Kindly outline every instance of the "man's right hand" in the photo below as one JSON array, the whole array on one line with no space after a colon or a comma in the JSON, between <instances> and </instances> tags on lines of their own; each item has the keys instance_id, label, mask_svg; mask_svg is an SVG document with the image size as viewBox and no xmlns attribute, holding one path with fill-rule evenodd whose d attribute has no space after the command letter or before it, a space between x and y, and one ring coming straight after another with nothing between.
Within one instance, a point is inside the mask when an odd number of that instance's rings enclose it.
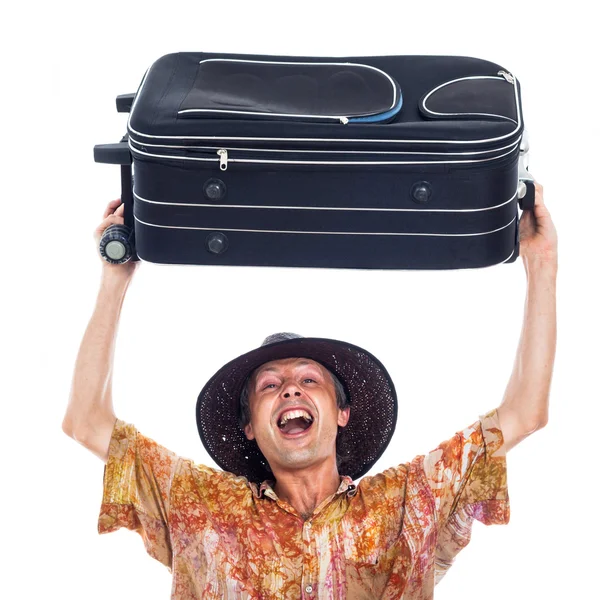
<instances>
[{"instance_id":1,"label":"man's right hand","mask_svg":"<svg viewBox=\"0 0 600 600\"><path fill-rule=\"evenodd\" d=\"M130 281L140 261L130 261L120 264L108 263L101 255L98 249L102 235L109 226L115 224L124 224L123 212L124 208L120 198L108 204L103 216L103 220L93 233L99 257L103 264L101 283L95 307L81 344L76 363L68 406L63 422L63 431L99 457L106 463L108 456L110 442L116 419L112 403L112 377L114 354L118 324L124 297Z\"/></svg>"},{"instance_id":2,"label":"man's right hand","mask_svg":"<svg viewBox=\"0 0 600 600\"><path fill-rule=\"evenodd\" d=\"M120 198L109 202L103 216L103 220L94 232L94 236L97 250L99 246L103 232L110 226L116 224L124 224L124 219L123 215L124 207ZM98 249L98 255L103 263L103 274L121 277L125 279L131 278L141 261L136 261L130 260L122 264L116 264L110 263L103 258Z\"/></svg>"}]
</instances>

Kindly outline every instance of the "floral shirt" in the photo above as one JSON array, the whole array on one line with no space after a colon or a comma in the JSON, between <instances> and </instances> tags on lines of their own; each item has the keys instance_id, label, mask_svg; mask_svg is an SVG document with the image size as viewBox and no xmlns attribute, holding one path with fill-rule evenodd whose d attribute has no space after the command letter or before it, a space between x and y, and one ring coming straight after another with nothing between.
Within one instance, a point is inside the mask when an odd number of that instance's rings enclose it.
<instances>
[{"instance_id":1,"label":"floral shirt","mask_svg":"<svg viewBox=\"0 0 600 600\"><path fill-rule=\"evenodd\" d=\"M104 469L103 494L98 525L99 534L125 527L141 534L147 553L165 565L173 577L171 600L222 599L320 599L374 599L431 600L435 587L452 564L458 552L469 543L474 519L488 525L509 522L509 502L506 479L506 457L496 408L425 455L376 475L363 477L356 486L349 477L341 477L338 490L319 505L310 519L304 521L291 505L279 499L268 481L258 485L232 474L194 463L173 453L137 431L134 426L117 419L111 438L108 461Z\"/></svg>"}]
</instances>

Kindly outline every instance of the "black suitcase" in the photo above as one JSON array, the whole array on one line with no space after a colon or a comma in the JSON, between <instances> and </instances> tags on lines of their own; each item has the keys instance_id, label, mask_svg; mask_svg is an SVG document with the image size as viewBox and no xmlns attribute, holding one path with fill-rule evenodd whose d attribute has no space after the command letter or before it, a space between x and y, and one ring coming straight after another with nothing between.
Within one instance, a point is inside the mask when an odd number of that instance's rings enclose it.
<instances>
[{"instance_id":1,"label":"black suitcase","mask_svg":"<svg viewBox=\"0 0 600 600\"><path fill-rule=\"evenodd\" d=\"M129 113L127 133L120 143L95 146L95 161L121 164L126 227L112 226L101 241L101 254L111 262L140 259L154 263L398 269L449 269L484 267L515 260L519 254L518 237L519 211L533 208L535 188L527 167L527 151L519 81L498 64L474 58L448 56L293 57L182 52L163 56L148 69L136 93L117 97L117 110Z\"/></svg>"}]
</instances>

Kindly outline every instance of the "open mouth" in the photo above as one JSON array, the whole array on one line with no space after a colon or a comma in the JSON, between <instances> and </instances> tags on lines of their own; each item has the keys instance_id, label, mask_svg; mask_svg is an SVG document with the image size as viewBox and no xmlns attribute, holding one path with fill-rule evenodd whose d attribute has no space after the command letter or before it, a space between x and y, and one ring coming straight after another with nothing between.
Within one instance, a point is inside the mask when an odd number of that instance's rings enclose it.
<instances>
[{"instance_id":1,"label":"open mouth","mask_svg":"<svg viewBox=\"0 0 600 600\"><path fill-rule=\"evenodd\" d=\"M284 435L293 436L299 435L307 431L312 425L314 419L307 411L300 409L286 411L281 415L277 423L279 429Z\"/></svg>"}]
</instances>

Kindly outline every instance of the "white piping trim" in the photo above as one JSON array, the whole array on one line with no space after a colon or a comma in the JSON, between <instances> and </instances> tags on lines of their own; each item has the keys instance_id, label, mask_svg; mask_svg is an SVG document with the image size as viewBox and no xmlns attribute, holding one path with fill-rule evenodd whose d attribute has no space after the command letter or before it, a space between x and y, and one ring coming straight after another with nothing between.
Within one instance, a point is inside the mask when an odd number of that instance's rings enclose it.
<instances>
[{"instance_id":1,"label":"white piping trim","mask_svg":"<svg viewBox=\"0 0 600 600\"><path fill-rule=\"evenodd\" d=\"M500 204L485 208L469 209L426 209L412 208L408 209L400 208L379 208L347 207L321 207L299 206L236 205L201 204L193 203L164 202L146 199L133 192L134 197L142 202L156 205L175 206L219 208L252 209L271 209L294 210L314 210L337 211L355 211L378 212L444 212L455 213L478 212L497 209L510 203L514 200L517 195L518 189L510 199Z\"/></svg>"},{"instance_id":2,"label":"white piping trim","mask_svg":"<svg viewBox=\"0 0 600 600\"><path fill-rule=\"evenodd\" d=\"M215 227L206 228L204 227L188 227L159 225L145 222L140 220L134 215L135 220L143 225L160 228L169 229L199 230L206 231L248 232L253 233L273 233L296 234L331 235L363 235L386 236L418 236L451 237L471 237L475 236L486 235L497 232L510 226L515 221L516 216L506 225L494 230L485 232L468 234L446 234L424 233L407 233L385 232L331 232L309 231L262 230L250 229L219 228Z\"/></svg>"},{"instance_id":3,"label":"white piping trim","mask_svg":"<svg viewBox=\"0 0 600 600\"><path fill-rule=\"evenodd\" d=\"M476 160L432 161L289 161L262 159L264 160L243 159L239 158L235 159L230 157L226 161L230 163L236 162L241 163L264 164L289 164L312 165L335 165L346 166L351 165L355 166L366 165L386 165L405 164L409 165L418 164L435 165L450 164L479 163L493 161L504 157L512 153L512 151L500 155L489 158ZM134 148L129 142L129 147L132 153L150 157L172 160L182 160L220 162L220 158L180 157L182 156L158 155L144 152Z\"/></svg>"},{"instance_id":4,"label":"white piping trim","mask_svg":"<svg viewBox=\"0 0 600 600\"><path fill-rule=\"evenodd\" d=\"M456 156L481 155L490 154L507 149L512 149L519 144L519 140L509 145L491 150L464 152L422 152L400 151L385 151L373 150L369 151L349 150L314 150L258 148L236 148L228 146L228 151L261 152L277 152L300 153L327 154L358 154L407 155L425 155ZM222 148L219 146L193 146L169 145L142 143L132 139L131 142L145 147L183 149L209 150L215 152Z\"/></svg>"},{"instance_id":5,"label":"white piping trim","mask_svg":"<svg viewBox=\"0 0 600 600\"><path fill-rule=\"evenodd\" d=\"M196 113L200 112L219 113L227 113L249 115L275 116L304 118L327 119L335 121L339 121L343 118L348 118L341 115L340 116L332 115L325 116L282 113L250 112L252 111L237 111L221 109L186 109L182 111L177 111L179 115L186 113Z\"/></svg>"},{"instance_id":6,"label":"white piping trim","mask_svg":"<svg viewBox=\"0 0 600 600\"><path fill-rule=\"evenodd\" d=\"M477 140L432 140L414 139L410 140L396 139L391 140L387 139L334 138L278 138L218 136L158 136L140 133L131 127L128 122L128 128L129 132L142 137L163 140L167 139L196 140L212 140L219 141L223 140L234 141L248 141L291 142L324 142L379 143L435 144L475 144L495 142L506 139L514 134L514 130L507 134L493 138ZM145 142L138 142L134 140L138 143L142 144Z\"/></svg>"},{"instance_id":7,"label":"white piping trim","mask_svg":"<svg viewBox=\"0 0 600 600\"><path fill-rule=\"evenodd\" d=\"M509 256L508 257L508 258L501 262L503 263L500 264L507 262L513 255L515 251L515 249L513 249L513 250Z\"/></svg>"},{"instance_id":8,"label":"white piping trim","mask_svg":"<svg viewBox=\"0 0 600 600\"><path fill-rule=\"evenodd\" d=\"M438 90L448 85L461 81L476 79L495 79L507 82L504 77L488 76L472 76L470 77L465 77L449 81L442 84L435 88L426 95L423 101L423 108L429 113L434 115L445 116L451 115L452 116L464 115L479 116L491 116L511 121L516 124L518 129L519 122L509 117L502 115L487 113L442 113L433 111L426 106L427 99ZM518 106L518 102L516 102L517 114L520 122ZM511 86L516 87L514 83Z\"/></svg>"}]
</instances>

